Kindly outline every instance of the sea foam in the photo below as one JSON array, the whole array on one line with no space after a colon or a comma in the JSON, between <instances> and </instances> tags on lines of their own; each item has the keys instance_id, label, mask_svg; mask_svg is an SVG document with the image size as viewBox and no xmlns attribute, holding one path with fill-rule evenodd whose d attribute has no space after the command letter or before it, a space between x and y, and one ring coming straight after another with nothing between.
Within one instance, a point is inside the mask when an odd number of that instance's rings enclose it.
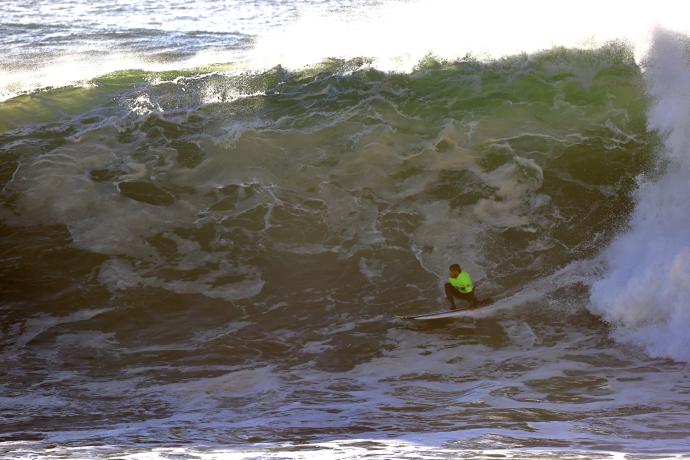
<instances>
[{"instance_id":1,"label":"sea foam","mask_svg":"<svg viewBox=\"0 0 690 460\"><path fill-rule=\"evenodd\" d=\"M625 343L632 343L643 347L650 355L690 362L690 335L686 334L690 326L690 199L688 201L690 169L690 59L688 38L660 29L655 32L654 40L647 59L645 72L651 104L648 115L648 127L659 134L663 142L659 156L661 177L653 179L641 179L636 198L636 208L629 223L629 228L612 243L605 253L607 272L604 277L593 284L591 294L591 310L613 324L615 338Z\"/></svg>"}]
</instances>

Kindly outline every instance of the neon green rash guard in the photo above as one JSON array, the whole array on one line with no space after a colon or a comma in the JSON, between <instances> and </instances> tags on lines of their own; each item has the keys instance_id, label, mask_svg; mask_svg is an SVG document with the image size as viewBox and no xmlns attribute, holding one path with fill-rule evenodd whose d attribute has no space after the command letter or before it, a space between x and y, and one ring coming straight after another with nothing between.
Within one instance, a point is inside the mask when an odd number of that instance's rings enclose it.
<instances>
[{"instance_id":1,"label":"neon green rash guard","mask_svg":"<svg viewBox=\"0 0 690 460\"><path fill-rule=\"evenodd\" d=\"M473 291L473 284L470 275L465 271L461 271L457 278L448 277L448 280L451 285L456 288L463 293L469 293Z\"/></svg>"}]
</instances>

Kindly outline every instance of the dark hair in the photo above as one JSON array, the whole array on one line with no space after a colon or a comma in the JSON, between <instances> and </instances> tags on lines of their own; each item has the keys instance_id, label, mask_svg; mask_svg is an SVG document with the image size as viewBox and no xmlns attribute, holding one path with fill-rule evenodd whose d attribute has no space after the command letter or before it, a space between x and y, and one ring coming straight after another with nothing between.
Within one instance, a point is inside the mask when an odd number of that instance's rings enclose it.
<instances>
[{"instance_id":1,"label":"dark hair","mask_svg":"<svg viewBox=\"0 0 690 460\"><path fill-rule=\"evenodd\" d=\"M462 271L460 265L458 264L453 264L448 268L451 270L456 270L460 272Z\"/></svg>"}]
</instances>

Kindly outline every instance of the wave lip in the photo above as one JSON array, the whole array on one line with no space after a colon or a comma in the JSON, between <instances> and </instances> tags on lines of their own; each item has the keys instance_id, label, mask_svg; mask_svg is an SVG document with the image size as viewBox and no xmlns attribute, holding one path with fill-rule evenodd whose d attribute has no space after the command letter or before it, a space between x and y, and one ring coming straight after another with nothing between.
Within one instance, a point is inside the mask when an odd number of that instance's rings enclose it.
<instances>
[{"instance_id":1,"label":"wave lip","mask_svg":"<svg viewBox=\"0 0 690 460\"><path fill-rule=\"evenodd\" d=\"M404 1L367 1L332 0L328 2L242 2L238 0L223 2L196 1L192 9L188 2L175 0L154 8L144 2L129 2L127 9L106 2L86 8L79 2L53 2L40 8L27 8L22 1L12 0L6 9L7 15L0 28L0 38L9 44L7 53L0 57L0 101L47 88L78 85L108 73L136 69L152 71L189 69L227 64L240 71L261 71L280 65L291 71L310 66L329 58L349 59L366 56L379 71L410 72L427 56L432 55L445 60L454 60L470 55L494 59L521 53L533 53L559 46L596 48L608 42L620 40L632 45L640 57L649 45L649 33L657 23L679 30L688 30L682 19L688 16L682 4L668 0L658 0L653 10L645 6L614 0L605 3L586 0L565 16L549 5L534 1L531 8L519 3L508 3L495 0L471 3L446 0Z\"/></svg>"},{"instance_id":2,"label":"wave lip","mask_svg":"<svg viewBox=\"0 0 690 460\"><path fill-rule=\"evenodd\" d=\"M690 116L687 111L690 100L690 65L688 61L689 38L658 28L647 61L646 77L652 102L648 115L648 127L659 134L663 142L661 156L663 175L656 181L644 181L638 190L636 207L627 230L605 252L608 269L606 276L593 285L591 294L592 310L616 326L614 333L616 339L641 346L651 355L690 362L690 337L687 333L690 323L690 224L690 203L687 199L689 191L690 157Z\"/></svg>"}]
</instances>

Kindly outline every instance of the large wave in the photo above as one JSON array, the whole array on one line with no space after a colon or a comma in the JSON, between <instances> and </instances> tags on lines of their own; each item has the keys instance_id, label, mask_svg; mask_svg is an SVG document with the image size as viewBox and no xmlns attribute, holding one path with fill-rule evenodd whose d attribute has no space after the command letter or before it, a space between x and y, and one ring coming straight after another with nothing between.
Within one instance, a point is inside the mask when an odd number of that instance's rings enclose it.
<instances>
[{"instance_id":1,"label":"large wave","mask_svg":"<svg viewBox=\"0 0 690 460\"><path fill-rule=\"evenodd\" d=\"M5 133L4 222L14 226L64 226L76 248L107 256L96 268L101 283L119 292L135 286L230 300L252 298L278 304L286 299L298 306L301 293L289 282L274 293L271 286L284 284L274 273L279 261L297 271L297 262L312 258L298 284L313 290L315 267L325 276L335 263L355 285L365 280L370 292L390 301L390 280L416 289L398 299L439 294L432 279L459 257L487 292L513 293L579 259L591 258L610 238L629 211L629 193L649 154L644 129L645 100L640 72L628 47L614 44L597 50L554 50L489 62L425 60L410 74L390 74L361 66L361 61L329 61L296 73L280 69L237 77L215 74L158 81L143 72L117 73L97 81L94 89L52 90L38 97L25 96L4 104L0 113L18 128ZM33 252L34 244L23 243L25 255ZM334 290L342 281L323 281ZM37 245L34 257L41 257L42 246Z\"/></svg>"}]
</instances>

